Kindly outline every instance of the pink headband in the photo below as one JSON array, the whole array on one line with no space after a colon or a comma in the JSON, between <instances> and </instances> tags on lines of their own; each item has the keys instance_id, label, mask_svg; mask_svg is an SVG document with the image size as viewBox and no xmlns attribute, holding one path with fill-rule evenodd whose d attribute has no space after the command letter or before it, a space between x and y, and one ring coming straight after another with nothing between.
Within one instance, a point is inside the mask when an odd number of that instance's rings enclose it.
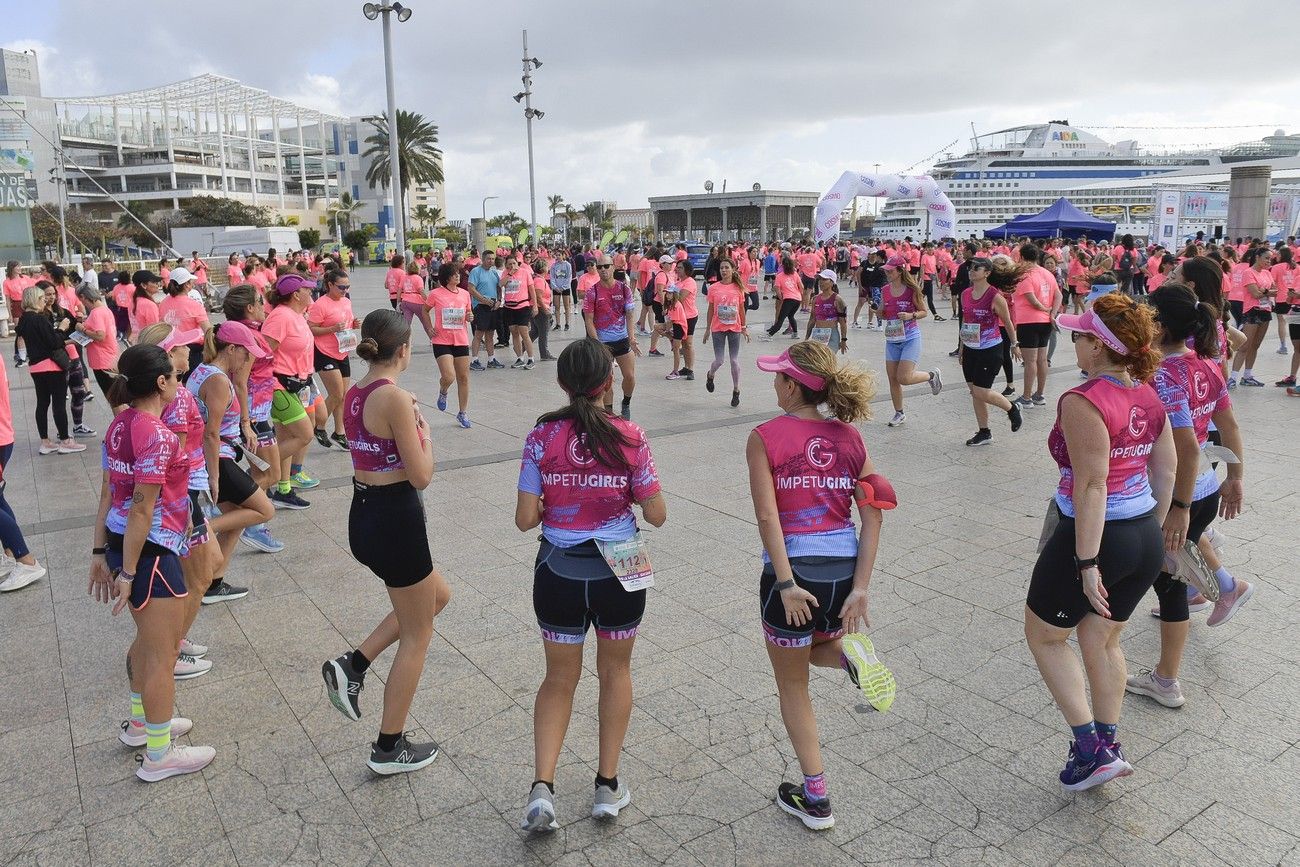
<instances>
[{"instance_id":1,"label":"pink headband","mask_svg":"<svg viewBox=\"0 0 1300 867\"><path fill-rule=\"evenodd\" d=\"M825 379L802 369L791 359L787 349L777 356L759 356L756 361L758 367L766 372L783 373L815 392L819 392L827 388Z\"/></svg>"}]
</instances>

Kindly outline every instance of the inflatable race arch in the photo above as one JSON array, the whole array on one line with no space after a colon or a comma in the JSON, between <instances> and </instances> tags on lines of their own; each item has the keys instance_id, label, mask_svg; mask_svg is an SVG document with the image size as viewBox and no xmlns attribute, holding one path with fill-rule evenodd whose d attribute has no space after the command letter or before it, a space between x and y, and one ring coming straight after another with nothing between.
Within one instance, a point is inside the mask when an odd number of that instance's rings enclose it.
<instances>
[{"instance_id":1,"label":"inflatable race arch","mask_svg":"<svg viewBox=\"0 0 1300 867\"><path fill-rule=\"evenodd\" d=\"M955 237L956 211L950 200L931 176L908 176L893 174L871 174L846 171L818 201L815 212L815 236L818 243L838 236L841 213L856 196L883 197L890 199L919 199L929 213L929 237L937 239Z\"/></svg>"}]
</instances>

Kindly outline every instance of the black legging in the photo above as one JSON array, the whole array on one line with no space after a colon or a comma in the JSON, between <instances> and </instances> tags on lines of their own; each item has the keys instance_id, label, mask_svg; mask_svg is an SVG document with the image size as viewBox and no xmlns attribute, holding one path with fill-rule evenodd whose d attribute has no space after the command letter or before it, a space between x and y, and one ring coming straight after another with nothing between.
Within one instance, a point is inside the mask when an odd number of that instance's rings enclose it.
<instances>
[{"instance_id":1,"label":"black legging","mask_svg":"<svg viewBox=\"0 0 1300 867\"><path fill-rule=\"evenodd\" d=\"M66 378L70 399L71 416L74 427L81 427L84 416L84 405L89 392L86 386L86 378L81 360L77 359L73 361L72 365L66 373Z\"/></svg>"},{"instance_id":2,"label":"black legging","mask_svg":"<svg viewBox=\"0 0 1300 867\"><path fill-rule=\"evenodd\" d=\"M933 279L928 279L923 282L922 290L924 297L927 303L929 311L932 316L938 316L933 300L933 293L934 283Z\"/></svg>"},{"instance_id":3,"label":"black legging","mask_svg":"<svg viewBox=\"0 0 1300 867\"><path fill-rule=\"evenodd\" d=\"M31 374L37 397L35 417L38 432L42 440L48 439L48 415L52 405L55 424L59 440L68 439L67 394L68 381L66 371L56 371Z\"/></svg>"},{"instance_id":4,"label":"black legging","mask_svg":"<svg viewBox=\"0 0 1300 867\"><path fill-rule=\"evenodd\" d=\"M746 292L745 296L746 310L758 310L760 306L759 292L755 291L750 292Z\"/></svg>"},{"instance_id":5,"label":"black legging","mask_svg":"<svg viewBox=\"0 0 1300 867\"><path fill-rule=\"evenodd\" d=\"M1013 372L1011 346L1012 342L1005 328L1000 326L1000 331L1002 338L1002 368L1009 387L1014 384Z\"/></svg>"},{"instance_id":6,"label":"black legging","mask_svg":"<svg viewBox=\"0 0 1300 867\"><path fill-rule=\"evenodd\" d=\"M800 308L801 302L799 299L783 299L776 321L773 325L767 332L769 336L775 336L781 328L782 322L788 318L791 329L797 332L798 328L794 317Z\"/></svg>"}]
</instances>

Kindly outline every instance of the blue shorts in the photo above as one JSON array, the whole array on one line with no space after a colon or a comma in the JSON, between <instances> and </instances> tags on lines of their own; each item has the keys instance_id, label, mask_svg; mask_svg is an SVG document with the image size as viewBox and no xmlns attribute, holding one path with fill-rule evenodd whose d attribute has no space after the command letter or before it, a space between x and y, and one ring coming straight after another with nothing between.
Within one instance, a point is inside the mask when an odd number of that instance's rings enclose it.
<instances>
[{"instance_id":1,"label":"blue shorts","mask_svg":"<svg viewBox=\"0 0 1300 867\"><path fill-rule=\"evenodd\" d=\"M886 362L910 361L914 363L919 363L921 352L921 338L919 334L898 343L885 341L885 348Z\"/></svg>"},{"instance_id":2,"label":"blue shorts","mask_svg":"<svg viewBox=\"0 0 1300 867\"><path fill-rule=\"evenodd\" d=\"M179 558L176 554L157 544L146 540L139 558L130 594L129 603L133 611L141 611L153 598L182 598L188 595ZM123 566L123 536L108 530L105 558L110 571L116 574Z\"/></svg>"}]
</instances>

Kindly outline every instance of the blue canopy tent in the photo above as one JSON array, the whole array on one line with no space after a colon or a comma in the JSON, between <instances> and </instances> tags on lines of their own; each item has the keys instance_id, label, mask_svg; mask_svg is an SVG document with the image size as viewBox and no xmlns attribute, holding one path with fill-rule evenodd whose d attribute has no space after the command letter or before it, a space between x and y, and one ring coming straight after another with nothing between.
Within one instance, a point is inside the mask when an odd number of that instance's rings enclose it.
<instances>
[{"instance_id":1,"label":"blue canopy tent","mask_svg":"<svg viewBox=\"0 0 1300 867\"><path fill-rule=\"evenodd\" d=\"M1093 217L1081 211L1063 196L1039 214L1019 216L998 227L985 231L985 238L1025 237L1038 238L1063 237L1075 238L1082 235L1094 240L1108 240L1114 238L1116 224Z\"/></svg>"}]
</instances>

